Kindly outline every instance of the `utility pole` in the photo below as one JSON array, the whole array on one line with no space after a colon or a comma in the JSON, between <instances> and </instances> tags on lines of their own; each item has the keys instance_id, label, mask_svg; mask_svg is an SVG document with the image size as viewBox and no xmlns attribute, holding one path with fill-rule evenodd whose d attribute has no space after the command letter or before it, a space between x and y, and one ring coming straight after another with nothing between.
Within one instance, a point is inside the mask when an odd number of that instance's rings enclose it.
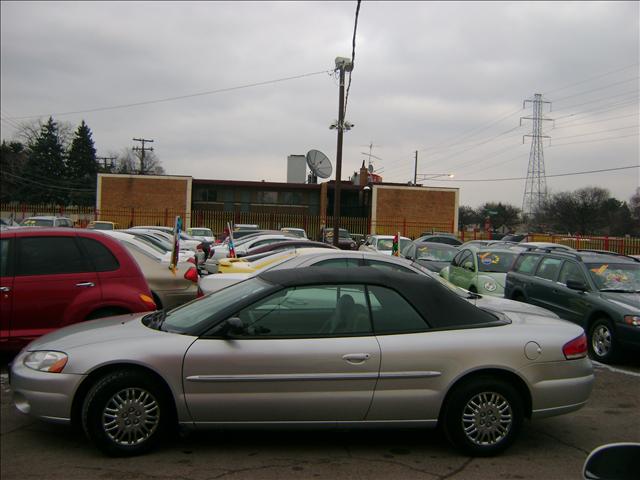
<instances>
[{"instance_id":1,"label":"utility pole","mask_svg":"<svg viewBox=\"0 0 640 480\"><path fill-rule=\"evenodd\" d=\"M416 150L415 153L414 173L414 178L413 185L416 186L417 184L417 172L418 154L418 150Z\"/></svg>"},{"instance_id":2,"label":"utility pole","mask_svg":"<svg viewBox=\"0 0 640 480\"><path fill-rule=\"evenodd\" d=\"M141 152L140 157L140 173L141 175L145 174L145 164L144 166L145 152L148 151L153 151L153 147L145 148L145 143L152 143L155 141L151 139L137 138L133 138L133 141L141 142L141 147L133 147L132 150Z\"/></svg>"},{"instance_id":3,"label":"utility pole","mask_svg":"<svg viewBox=\"0 0 640 480\"><path fill-rule=\"evenodd\" d=\"M343 137L345 128L344 114L345 71L352 71L353 65L350 59L341 57L337 57L335 60L336 69L339 73L339 116L337 124L335 127L337 131L336 177L335 181L334 198L333 229L333 245L337 247L339 243L340 209L341 172L342 168L342 159ZM346 126L350 130L350 125Z\"/></svg>"},{"instance_id":4,"label":"utility pole","mask_svg":"<svg viewBox=\"0 0 640 480\"><path fill-rule=\"evenodd\" d=\"M540 210L543 206L547 197L547 190L543 148L542 139L551 137L542 134L542 121L552 121L552 119L544 118L543 113L543 107L545 103L551 104L551 102L542 100L542 94L534 94L534 98L525 100L522 105L524 109L527 102L532 102L533 115L529 117L521 117L520 122L522 126L522 120L533 120L532 133L523 136L523 144L525 137L532 137L531 146L524 194L523 198L522 211L524 215L529 216Z\"/></svg>"}]
</instances>

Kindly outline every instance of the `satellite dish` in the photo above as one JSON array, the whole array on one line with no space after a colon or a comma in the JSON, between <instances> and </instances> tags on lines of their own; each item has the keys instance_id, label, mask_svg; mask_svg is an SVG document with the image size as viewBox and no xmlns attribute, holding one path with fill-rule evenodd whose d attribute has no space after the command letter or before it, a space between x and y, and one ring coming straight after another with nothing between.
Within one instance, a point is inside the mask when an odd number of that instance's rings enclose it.
<instances>
[{"instance_id":1,"label":"satellite dish","mask_svg":"<svg viewBox=\"0 0 640 480\"><path fill-rule=\"evenodd\" d=\"M310 150L306 156L307 163L312 174L316 177L323 178L327 178L331 176L332 172L332 165L329 159L326 155L321 152L317 150Z\"/></svg>"}]
</instances>

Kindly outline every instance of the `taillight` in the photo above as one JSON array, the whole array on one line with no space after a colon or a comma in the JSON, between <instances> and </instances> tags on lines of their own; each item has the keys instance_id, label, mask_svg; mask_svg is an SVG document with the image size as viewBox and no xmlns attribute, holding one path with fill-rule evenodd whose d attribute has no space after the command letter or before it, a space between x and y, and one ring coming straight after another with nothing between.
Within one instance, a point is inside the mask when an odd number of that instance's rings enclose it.
<instances>
[{"instance_id":1,"label":"taillight","mask_svg":"<svg viewBox=\"0 0 640 480\"><path fill-rule=\"evenodd\" d=\"M196 298L204 297L205 295L200 286L198 286Z\"/></svg>"},{"instance_id":2,"label":"taillight","mask_svg":"<svg viewBox=\"0 0 640 480\"><path fill-rule=\"evenodd\" d=\"M187 262L191 263L195 265L196 263L195 257L191 257L187 259Z\"/></svg>"},{"instance_id":3,"label":"taillight","mask_svg":"<svg viewBox=\"0 0 640 480\"><path fill-rule=\"evenodd\" d=\"M199 278L197 270L195 267L191 267L185 272L184 277L186 279L191 281L195 283L197 283Z\"/></svg>"},{"instance_id":4,"label":"taillight","mask_svg":"<svg viewBox=\"0 0 640 480\"><path fill-rule=\"evenodd\" d=\"M203 250L203 244L201 243L197 245L196 250L204 251Z\"/></svg>"},{"instance_id":5,"label":"taillight","mask_svg":"<svg viewBox=\"0 0 640 480\"><path fill-rule=\"evenodd\" d=\"M568 360L583 358L587 356L588 347L587 346L587 339L585 333L582 333L580 336L570 341L563 346L563 353Z\"/></svg>"},{"instance_id":6,"label":"taillight","mask_svg":"<svg viewBox=\"0 0 640 480\"><path fill-rule=\"evenodd\" d=\"M139 298L153 310L157 309L157 306L155 302L151 296L150 298L147 294L139 293Z\"/></svg>"}]
</instances>

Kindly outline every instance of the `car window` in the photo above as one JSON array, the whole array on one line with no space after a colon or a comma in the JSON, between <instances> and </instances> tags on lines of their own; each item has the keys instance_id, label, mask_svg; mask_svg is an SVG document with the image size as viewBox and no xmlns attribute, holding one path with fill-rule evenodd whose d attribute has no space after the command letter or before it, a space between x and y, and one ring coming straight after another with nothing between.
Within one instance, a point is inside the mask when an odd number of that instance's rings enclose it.
<instances>
[{"instance_id":1,"label":"car window","mask_svg":"<svg viewBox=\"0 0 640 480\"><path fill-rule=\"evenodd\" d=\"M369 286L368 288L371 305L371 311L375 334L392 334L424 331L428 329L428 325L425 321L417 312L400 294L393 290L385 287L377 286Z\"/></svg>"},{"instance_id":2,"label":"car window","mask_svg":"<svg viewBox=\"0 0 640 480\"><path fill-rule=\"evenodd\" d=\"M380 251L388 251L392 250L393 244L393 239L378 239L377 242L376 249Z\"/></svg>"},{"instance_id":3,"label":"car window","mask_svg":"<svg viewBox=\"0 0 640 480\"><path fill-rule=\"evenodd\" d=\"M11 265L9 261L9 257L10 245L11 239L7 238L3 238L0 242L0 276L3 277L12 275L11 271L12 271Z\"/></svg>"},{"instance_id":4,"label":"car window","mask_svg":"<svg viewBox=\"0 0 640 480\"><path fill-rule=\"evenodd\" d=\"M331 268L335 267L340 268L356 267L360 266L360 260L356 258L334 258L320 261L310 266L317 267L326 267Z\"/></svg>"},{"instance_id":5,"label":"car window","mask_svg":"<svg viewBox=\"0 0 640 480\"><path fill-rule=\"evenodd\" d=\"M34 226L49 227L53 227L54 223L53 219L44 219L32 218L28 218L21 223L22 226Z\"/></svg>"},{"instance_id":6,"label":"car window","mask_svg":"<svg viewBox=\"0 0 640 480\"><path fill-rule=\"evenodd\" d=\"M599 290L603 290L632 292L636 293L640 292L640 264L636 263L621 263L617 264L605 262L603 263L592 263L587 265L588 270L591 277L595 283Z\"/></svg>"},{"instance_id":7,"label":"car window","mask_svg":"<svg viewBox=\"0 0 640 480\"><path fill-rule=\"evenodd\" d=\"M451 266L460 266L462 258L466 253L468 251L464 250L460 252L454 257L454 258L451 263Z\"/></svg>"},{"instance_id":8,"label":"car window","mask_svg":"<svg viewBox=\"0 0 640 480\"><path fill-rule=\"evenodd\" d=\"M74 237L34 237L30 238L17 238L17 258L16 276L58 274L85 272L92 271L92 268L77 244Z\"/></svg>"},{"instance_id":9,"label":"car window","mask_svg":"<svg viewBox=\"0 0 640 480\"><path fill-rule=\"evenodd\" d=\"M536 272L536 276L542 278L550 280L554 280L557 276L562 261L563 260L549 257L547 257L542 259L538 267Z\"/></svg>"},{"instance_id":10,"label":"car window","mask_svg":"<svg viewBox=\"0 0 640 480\"><path fill-rule=\"evenodd\" d=\"M558 282L562 283L566 285L567 281L571 280L579 282L586 284L586 280L581 270L579 265L575 262L571 261L565 261L561 268L558 280Z\"/></svg>"},{"instance_id":11,"label":"car window","mask_svg":"<svg viewBox=\"0 0 640 480\"><path fill-rule=\"evenodd\" d=\"M444 244L438 245L431 245L421 245L416 248L416 259L450 262L458 251Z\"/></svg>"},{"instance_id":12,"label":"car window","mask_svg":"<svg viewBox=\"0 0 640 480\"><path fill-rule=\"evenodd\" d=\"M314 286L289 288L276 293L240 311L237 316L243 321L243 331L232 336L246 338L344 336L371 334L372 330L368 312L364 286L360 285L322 285Z\"/></svg>"},{"instance_id":13,"label":"car window","mask_svg":"<svg viewBox=\"0 0 640 480\"><path fill-rule=\"evenodd\" d=\"M381 261L377 260L365 259L364 264L366 266L372 267L379 270L386 271L392 271L396 272L416 274L416 272L404 266L400 265L390 262Z\"/></svg>"},{"instance_id":14,"label":"car window","mask_svg":"<svg viewBox=\"0 0 640 480\"><path fill-rule=\"evenodd\" d=\"M535 255L520 255L515 262L513 270L521 273L532 274L539 256Z\"/></svg>"},{"instance_id":15,"label":"car window","mask_svg":"<svg viewBox=\"0 0 640 480\"><path fill-rule=\"evenodd\" d=\"M109 249L101 243L93 239L81 237L79 239L86 251L91 261L95 267L96 271L100 272L113 271L118 269L120 265L118 261Z\"/></svg>"},{"instance_id":16,"label":"car window","mask_svg":"<svg viewBox=\"0 0 640 480\"><path fill-rule=\"evenodd\" d=\"M455 266L463 268L470 271L474 271L475 267L474 268L473 254L470 250L464 250L457 258L458 262Z\"/></svg>"},{"instance_id":17,"label":"car window","mask_svg":"<svg viewBox=\"0 0 640 480\"><path fill-rule=\"evenodd\" d=\"M478 269L480 272L495 273L505 273L509 271L517 254L515 253L499 252L477 252L477 259Z\"/></svg>"}]
</instances>

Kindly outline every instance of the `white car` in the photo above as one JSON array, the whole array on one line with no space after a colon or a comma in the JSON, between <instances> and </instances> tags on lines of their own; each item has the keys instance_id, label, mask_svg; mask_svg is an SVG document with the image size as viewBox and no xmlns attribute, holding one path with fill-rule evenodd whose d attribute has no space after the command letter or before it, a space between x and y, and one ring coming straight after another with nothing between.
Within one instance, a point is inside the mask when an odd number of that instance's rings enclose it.
<instances>
[{"instance_id":1,"label":"white car","mask_svg":"<svg viewBox=\"0 0 640 480\"><path fill-rule=\"evenodd\" d=\"M199 266L205 261L205 254L202 245L202 241L193 238L181 231L180 238L180 250L188 250L193 251ZM173 233L165 230L166 226L162 229L137 227L134 227L127 230L127 232L133 233L137 232L155 235L162 238L172 244L173 244Z\"/></svg>"},{"instance_id":2,"label":"white car","mask_svg":"<svg viewBox=\"0 0 640 480\"><path fill-rule=\"evenodd\" d=\"M145 252L162 262L169 264L171 260L171 250L167 250L158 245L158 244L148 240L143 237L134 235L134 234L121 231L102 231L102 233L113 237L125 243L132 245ZM193 252L180 250L178 260L180 262L187 262L194 257Z\"/></svg>"},{"instance_id":3,"label":"white car","mask_svg":"<svg viewBox=\"0 0 640 480\"><path fill-rule=\"evenodd\" d=\"M393 241L394 237L393 235L371 235L366 240L359 248L358 250L375 252L388 255L392 254ZM400 237L399 242L399 252L401 252L413 241L406 237Z\"/></svg>"},{"instance_id":4,"label":"white car","mask_svg":"<svg viewBox=\"0 0 640 480\"><path fill-rule=\"evenodd\" d=\"M194 227L187 229L187 234L197 240L205 241L211 243L215 243L215 236L211 229L203 227Z\"/></svg>"},{"instance_id":5,"label":"white car","mask_svg":"<svg viewBox=\"0 0 640 480\"><path fill-rule=\"evenodd\" d=\"M280 229L282 232L292 234L297 236L301 238L308 238L305 230L301 228L288 227L284 227Z\"/></svg>"},{"instance_id":6,"label":"white car","mask_svg":"<svg viewBox=\"0 0 640 480\"><path fill-rule=\"evenodd\" d=\"M274 234L272 235L259 235L241 239L233 244L236 254L245 254L250 249L272 243L295 239L299 241L299 237L284 234L280 235ZM223 258L227 258L229 254L229 248L227 243L212 247L212 249L209 257L204 264L204 269L211 273L217 272L218 268L218 261Z\"/></svg>"}]
</instances>

